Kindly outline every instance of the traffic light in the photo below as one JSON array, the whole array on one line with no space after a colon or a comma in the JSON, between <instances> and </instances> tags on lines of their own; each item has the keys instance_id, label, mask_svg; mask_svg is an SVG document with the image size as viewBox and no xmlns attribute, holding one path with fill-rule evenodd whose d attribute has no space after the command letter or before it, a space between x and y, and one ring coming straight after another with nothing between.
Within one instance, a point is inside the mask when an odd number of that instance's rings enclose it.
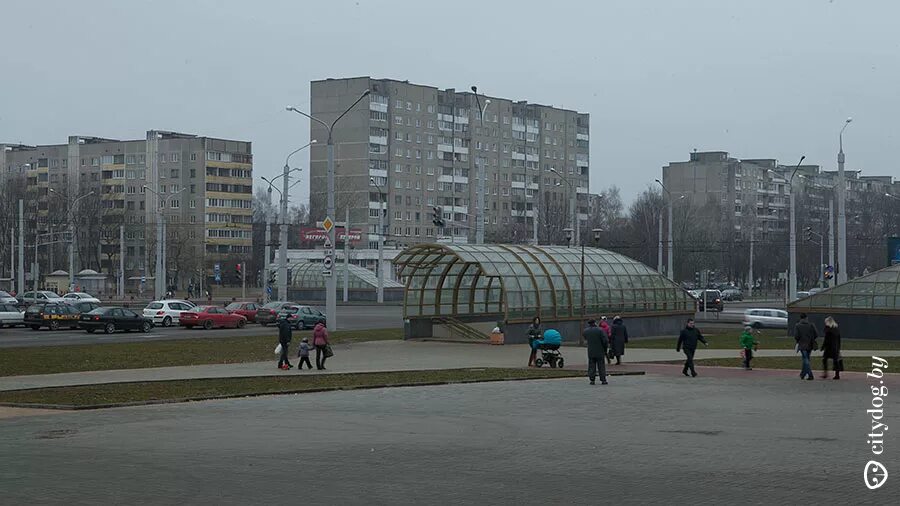
<instances>
[{"instance_id":1,"label":"traffic light","mask_svg":"<svg viewBox=\"0 0 900 506\"><path fill-rule=\"evenodd\" d=\"M269 277L268 284L270 285L274 285L276 282L276 273L274 270L269 273Z\"/></svg>"},{"instance_id":2,"label":"traffic light","mask_svg":"<svg viewBox=\"0 0 900 506\"><path fill-rule=\"evenodd\" d=\"M445 223L442 215L442 211L440 207L434 206L432 214L432 221L435 226L441 228L445 227Z\"/></svg>"},{"instance_id":3,"label":"traffic light","mask_svg":"<svg viewBox=\"0 0 900 506\"><path fill-rule=\"evenodd\" d=\"M236 264L235 269L235 275L238 282L241 282L243 279L242 264L238 263L240 264Z\"/></svg>"}]
</instances>

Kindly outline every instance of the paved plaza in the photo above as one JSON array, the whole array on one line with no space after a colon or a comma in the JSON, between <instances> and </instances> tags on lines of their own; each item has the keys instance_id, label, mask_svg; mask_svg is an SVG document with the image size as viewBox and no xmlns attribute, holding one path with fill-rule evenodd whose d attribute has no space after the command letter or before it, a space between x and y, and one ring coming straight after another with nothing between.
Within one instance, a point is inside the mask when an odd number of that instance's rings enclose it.
<instances>
[{"instance_id":1,"label":"paved plaza","mask_svg":"<svg viewBox=\"0 0 900 506\"><path fill-rule=\"evenodd\" d=\"M6 504L303 504L845 504L885 504L894 502L900 479L892 478L880 491L866 491L862 479L863 464L871 457L865 442L870 427L865 410L871 398L865 381L803 381L770 375L686 378L652 373L645 376L613 377L609 386L589 386L584 379L550 380L387 389L262 397L0 419L0 487ZM900 474L900 440L891 433L885 443L887 451L882 463Z\"/></svg>"}]
</instances>

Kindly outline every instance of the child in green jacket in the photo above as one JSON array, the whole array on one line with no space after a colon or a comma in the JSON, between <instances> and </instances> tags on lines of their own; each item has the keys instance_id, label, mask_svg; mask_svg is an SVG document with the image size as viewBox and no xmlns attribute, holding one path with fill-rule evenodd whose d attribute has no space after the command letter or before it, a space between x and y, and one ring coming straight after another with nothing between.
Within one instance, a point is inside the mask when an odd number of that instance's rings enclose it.
<instances>
[{"instance_id":1,"label":"child in green jacket","mask_svg":"<svg viewBox=\"0 0 900 506\"><path fill-rule=\"evenodd\" d=\"M744 357L743 365L745 370L753 370L750 366L753 351L759 344L754 338L752 334L753 329L749 326L746 326L740 337L740 345L742 349Z\"/></svg>"}]
</instances>

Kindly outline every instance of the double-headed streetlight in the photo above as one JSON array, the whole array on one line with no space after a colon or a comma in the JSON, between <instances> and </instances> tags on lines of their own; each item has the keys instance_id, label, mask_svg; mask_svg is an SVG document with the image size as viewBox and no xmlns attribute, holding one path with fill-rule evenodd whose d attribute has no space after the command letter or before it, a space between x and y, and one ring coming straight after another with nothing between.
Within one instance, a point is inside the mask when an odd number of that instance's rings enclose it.
<instances>
[{"instance_id":1,"label":"double-headed streetlight","mask_svg":"<svg viewBox=\"0 0 900 506\"><path fill-rule=\"evenodd\" d=\"M156 223L157 235L156 250L157 248L156 263L155 286L155 297L159 299L163 298L167 290L166 284L167 280L166 269L166 246L165 233L164 229L165 225L163 210L169 200L186 190L185 187L163 198L160 193L144 184L143 189L152 193L157 197L158 203L156 212L157 218Z\"/></svg>"},{"instance_id":2,"label":"double-headed streetlight","mask_svg":"<svg viewBox=\"0 0 900 506\"><path fill-rule=\"evenodd\" d=\"M476 155L476 159L478 183L476 197L476 234L475 236L476 244L483 244L484 240L484 205L485 170L484 163L477 163L480 156ZM477 90L477 87L473 85L471 89L474 95L479 111L479 116L481 127L483 128L484 115L488 105L491 103L490 99L485 99L483 107L480 101Z\"/></svg>"},{"instance_id":3,"label":"double-headed streetlight","mask_svg":"<svg viewBox=\"0 0 900 506\"><path fill-rule=\"evenodd\" d=\"M674 282L673 261L673 201L671 193L663 183L658 179L654 180L660 185L667 195L668 219L667 259L667 278ZM682 194L678 200L682 200L686 197Z\"/></svg>"},{"instance_id":4,"label":"double-headed streetlight","mask_svg":"<svg viewBox=\"0 0 900 506\"><path fill-rule=\"evenodd\" d=\"M74 291L74 273L75 269L74 260L75 244L76 236L74 222L74 214L78 203L83 199L95 193L92 189L91 191L74 199L68 208L68 214L67 218L70 237L69 246L69 291ZM58 196L63 196L59 192L51 188L48 190Z\"/></svg>"},{"instance_id":5,"label":"double-headed streetlight","mask_svg":"<svg viewBox=\"0 0 900 506\"><path fill-rule=\"evenodd\" d=\"M845 204L846 196L846 185L844 175L844 169L845 157L842 145L842 136L844 131L847 127L852 122L852 118L847 117L839 133L838 174L838 190L837 194L838 206L838 253L837 278L837 284L841 284L847 282L847 253L846 208Z\"/></svg>"},{"instance_id":6,"label":"double-headed streetlight","mask_svg":"<svg viewBox=\"0 0 900 506\"><path fill-rule=\"evenodd\" d=\"M797 291L796 254L796 239L795 216L795 205L794 188L792 182L806 156L801 156L790 177L787 182L789 194L790 216L790 228L789 241L790 273L788 293L788 302L795 300ZM778 174L773 170L769 169L766 171L772 174Z\"/></svg>"},{"instance_id":7,"label":"double-headed streetlight","mask_svg":"<svg viewBox=\"0 0 900 506\"><path fill-rule=\"evenodd\" d=\"M384 193L383 189L376 181L372 176L369 182L379 190L379 210L378 233L378 252L377 275L377 303L383 303L383 234L384 228L383 224L384 212Z\"/></svg>"},{"instance_id":8,"label":"double-headed streetlight","mask_svg":"<svg viewBox=\"0 0 900 506\"><path fill-rule=\"evenodd\" d=\"M326 128L328 132L327 145L327 207L326 211L327 219L334 221L335 205L335 187L333 130L338 121L357 105L364 98L370 94L370 90L366 89L356 100L333 121L329 124L324 121L299 110L292 106L285 107L289 111L293 111L314 121ZM326 318L328 325L332 328L337 328L336 307L336 278L332 275L326 278ZM330 244L335 245L335 228L331 227L328 234Z\"/></svg>"}]
</instances>

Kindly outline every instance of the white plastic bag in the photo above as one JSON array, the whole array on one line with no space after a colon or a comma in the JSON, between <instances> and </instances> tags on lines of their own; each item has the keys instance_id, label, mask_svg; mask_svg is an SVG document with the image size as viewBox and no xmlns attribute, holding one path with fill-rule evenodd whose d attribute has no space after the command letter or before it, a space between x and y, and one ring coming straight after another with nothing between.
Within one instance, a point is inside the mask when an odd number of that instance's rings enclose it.
<instances>
[{"instance_id":1,"label":"white plastic bag","mask_svg":"<svg viewBox=\"0 0 900 506\"><path fill-rule=\"evenodd\" d=\"M279 343L276 347L274 351L274 354L277 355L281 355L281 354L283 350L282 345Z\"/></svg>"},{"instance_id":2,"label":"white plastic bag","mask_svg":"<svg viewBox=\"0 0 900 506\"><path fill-rule=\"evenodd\" d=\"M499 327L494 327L492 331L492 333L499 333L501 332Z\"/></svg>"}]
</instances>

